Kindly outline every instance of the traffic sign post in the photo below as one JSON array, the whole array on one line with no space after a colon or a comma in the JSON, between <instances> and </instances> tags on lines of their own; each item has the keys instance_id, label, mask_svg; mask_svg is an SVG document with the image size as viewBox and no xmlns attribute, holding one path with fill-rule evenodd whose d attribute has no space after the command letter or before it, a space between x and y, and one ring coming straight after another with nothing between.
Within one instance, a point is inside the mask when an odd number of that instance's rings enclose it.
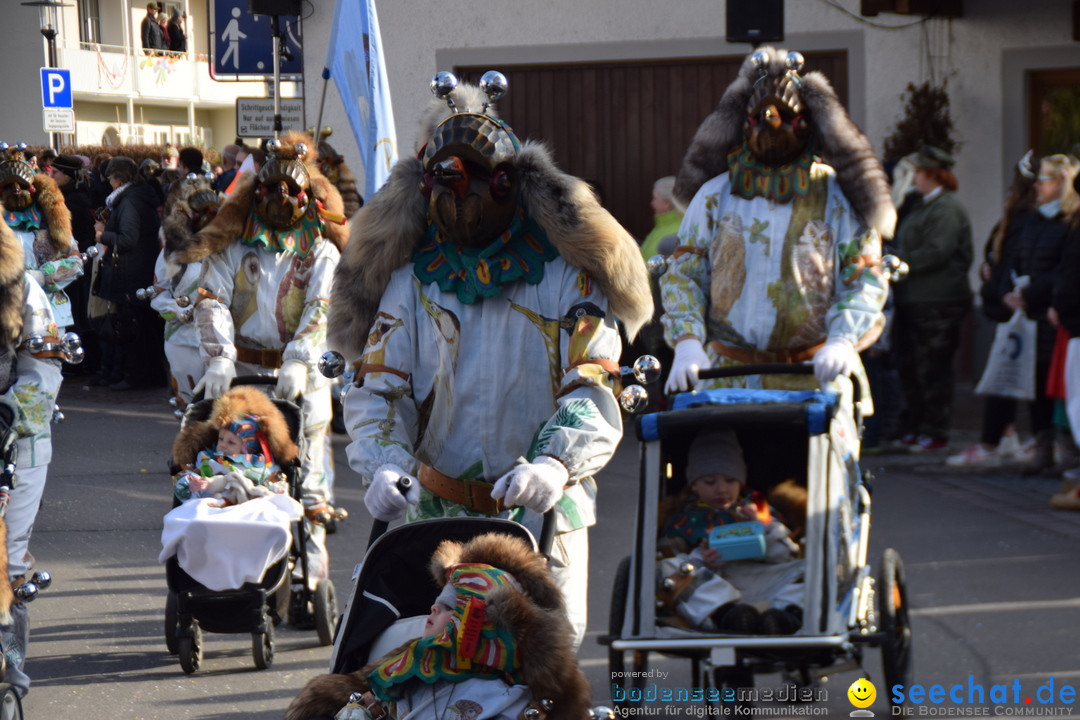
<instances>
[{"instance_id":1,"label":"traffic sign post","mask_svg":"<svg viewBox=\"0 0 1080 720\"><path fill-rule=\"evenodd\" d=\"M236 120L237 136L262 138L274 136L275 103L271 98L245 98L236 99ZM280 109L283 128L291 128L300 130L304 129L304 107L303 100L298 98L280 98Z\"/></svg>"},{"instance_id":2,"label":"traffic sign post","mask_svg":"<svg viewBox=\"0 0 1080 720\"><path fill-rule=\"evenodd\" d=\"M269 16L248 13L248 0L209 0L210 6L209 45L211 53L211 76L218 81L243 81L270 77L275 73L274 52L275 39L271 20L276 18L282 30L280 42L282 47L280 77L286 80L301 80L303 75L301 22L299 16Z\"/></svg>"}]
</instances>

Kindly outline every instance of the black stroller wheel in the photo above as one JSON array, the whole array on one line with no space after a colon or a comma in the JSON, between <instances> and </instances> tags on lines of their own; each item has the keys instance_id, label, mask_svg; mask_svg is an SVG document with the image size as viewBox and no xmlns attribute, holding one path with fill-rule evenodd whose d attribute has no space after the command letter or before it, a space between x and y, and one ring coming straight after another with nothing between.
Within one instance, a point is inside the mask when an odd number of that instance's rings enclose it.
<instances>
[{"instance_id":1,"label":"black stroller wheel","mask_svg":"<svg viewBox=\"0 0 1080 720\"><path fill-rule=\"evenodd\" d=\"M332 580L326 579L318 582L313 599L315 627L320 645L325 646L331 645L334 640L334 634L338 611L335 589Z\"/></svg>"},{"instance_id":2,"label":"black stroller wheel","mask_svg":"<svg viewBox=\"0 0 1080 720\"><path fill-rule=\"evenodd\" d=\"M22 709L21 702L13 685L6 683L0 683L0 720L21 720L24 718Z\"/></svg>"},{"instance_id":3,"label":"black stroller wheel","mask_svg":"<svg viewBox=\"0 0 1080 720\"><path fill-rule=\"evenodd\" d=\"M754 703L741 692L744 689L752 689L754 685L754 676L752 670L742 665L728 666L714 669L714 681L716 689L722 691L726 689L735 690L735 701L731 706L736 714L751 714Z\"/></svg>"},{"instance_id":4,"label":"black stroller wheel","mask_svg":"<svg viewBox=\"0 0 1080 720\"><path fill-rule=\"evenodd\" d=\"M179 622L178 609L178 599L176 593L169 591L167 595L165 611L164 626L164 632L166 648L170 654L175 655L178 653L178 639L177 635Z\"/></svg>"},{"instance_id":5,"label":"black stroller wheel","mask_svg":"<svg viewBox=\"0 0 1080 720\"><path fill-rule=\"evenodd\" d=\"M187 674L192 674L200 668L203 654L201 629L197 623L193 623L193 631L191 635L186 637L178 637L177 642L179 660L182 670Z\"/></svg>"},{"instance_id":6,"label":"black stroller wheel","mask_svg":"<svg viewBox=\"0 0 1080 720\"><path fill-rule=\"evenodd\" d=\"M879 629L883 637L882 643L883 669L886 687L892 687L897 684L909 686L912 674L912 636L910 627L905 573L901 556L895 549L887 548L883 553L877 579L877 597Z\"/></svg>"},{"instance_id":7,"label":"black stroller wheel","mask_svg":"<svg viewBox=\"0 0 1080 720\"><path fill-rule=\"evenodd\" d=\"M266 623L266 632L252 632L252 652L254 663L257 669L263 670L267 669L272 665L274 657L274 627L272 623Z\"/></svg>"},{"instance_id":8,"label":"black stroller wheel","mask_svg":"<svg viewBox=\"0 0 1080 720\"><path fill-rule=\"evenodd\" d=\"M635 674L628 677L626 673L627 665L624 651L615 649L609 646L609 671L612 682L612 702L617 707L628 708L640 705L644 678L643 674L648 666L648 651L632 651L631 669ZM613 639L621 636L625 615L630 578L631 558L626 556L620 562L614 579L609 616L609 636ZM614 678L626 679L626 683L615 683ZM617 691L616 685L621 686Z\"/></svg>"}]
</instances>

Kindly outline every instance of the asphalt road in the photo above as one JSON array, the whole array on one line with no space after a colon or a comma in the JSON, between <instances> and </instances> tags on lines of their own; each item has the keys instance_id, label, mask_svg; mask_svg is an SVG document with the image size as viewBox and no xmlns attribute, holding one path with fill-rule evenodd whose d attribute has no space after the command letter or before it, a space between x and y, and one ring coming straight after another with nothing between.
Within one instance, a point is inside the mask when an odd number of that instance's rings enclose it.
<instances>
[{"instance_id":1,"label":"asphalt road","mask_svg":"<svg viewBox=\"0 0 1080 720\"><path fill-rule=\"evenodd\" d=\"M163 567L157 563L162 516L171 506L166 460L178 425L160 390L121 393L85 388L75 378L66 382L60 401L68 420L54 427L55 455L31 547L39 566L53 573L54 585L31 604L32 633L28 668L34 682L24 707L28 719L169 720L176 718L281 718L289 701L310 677L326 670L330 649L318 646L314 632L279 627L275 663L265 672L254 669L249 635L205 635L203 669L189 677L165 648L162 630L166 587ZM876 468L871 557L875 565L883 547L896 547L905 558L913 617L916 683L1019 683L1031 694L1052 675L1057 686L1080 684L1080 514L1050 510L1046 500L1058 485L1051 479L1023 479L1012 469L980 474L943 472L939 457L883 456L865 463ZM591 533L590 622L581 657L598 702L608 702L607 652L595 639L606 631L613 573L631 540L637 469L637 446L628 439L601 478L600 521ZM362 557L369 529L358 482L344 463L344 437L335 437L338 501L353 514L329 540L333 579L344 602L354 564ZM848 715L847 687L864 674L879 683L873 710L882 718L890 713L880 675L880 652L868 651L862 668L829 667L819 714ZM658 658L651 665L679 685L689 680L686 660ZM779 675L758 678L758 687L782 687ZM683 706L665 714L688 714Z\"/></svg>"}]
</instances>

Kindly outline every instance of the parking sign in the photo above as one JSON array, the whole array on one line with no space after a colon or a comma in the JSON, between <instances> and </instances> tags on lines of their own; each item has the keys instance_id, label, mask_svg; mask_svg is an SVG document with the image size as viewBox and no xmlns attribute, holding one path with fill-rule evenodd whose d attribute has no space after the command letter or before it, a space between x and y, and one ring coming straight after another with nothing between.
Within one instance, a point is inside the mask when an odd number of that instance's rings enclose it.
<instances>
[{"instance_id":1,"label":"parking sign","mask_svg":"<svg viewBox=\"0 0 1080 720\"><path fill-rule=\"evenodd\" d=\"M70 77L70 70L54 68L41 68L41 84L43 108L72 108L73 104Z\"/></svg>"}]
</instances>

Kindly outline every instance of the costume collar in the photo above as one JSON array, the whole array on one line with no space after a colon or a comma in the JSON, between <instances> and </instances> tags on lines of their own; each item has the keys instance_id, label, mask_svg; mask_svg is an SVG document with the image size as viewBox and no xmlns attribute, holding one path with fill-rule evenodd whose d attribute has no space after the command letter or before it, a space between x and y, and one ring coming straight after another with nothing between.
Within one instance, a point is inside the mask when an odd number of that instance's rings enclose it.
<instances>
[{"instance_id":1,"label":"costume collar","mask_svg":"<svg viewBox=\"0 0 1080 720\"><path fill-rule=\"evenodd\" d=\"M256 211L251 213L239 242L246 246L263 249L273 252L291 252L300 257L306 257L314 248L318 240L323 234L323 225L316 208L313 203L294 227L284 230L272 228L262 222Z\"/></svg>"},{"instance_id":2,"label":"costume collar","mask_svg":"<svg viewBox=\"0 0 1080 720\"><path fill-rule=\"evenodd\" d=\"M733 149L727 155L732 194L748 199L758 196L780 203L788 203L797 195L806 195L810 188L810 169L814 161L813 142L808 142L802 153L793 162L777 167L761 164L750 150L748 142L744 141Z\"/></svg>"},{"instance_id":3,"label":"costume collar","mask_svg":"<svg viewBox=\"0 0 1080 720\"><path fill-rule=\"evenodd\" d=\"M471 304L499 295L502 286L522 279L534 286L544 278L544 264L560 256L543 230L531 217L526 217L519 203L518 211L508 229L498 238L483 249L463 248L445 239L429 221L426 242L413 255L414 274L424 285L435 281L443 292L455 292L460 302Z\"/></svg>"},{"instance_id":4,"label":"costume collar","mask_svg":"<svg viewBox=\"0 0 1080 720\"><path fill-rule=\"evenodd\" d=\"M42 219L42 214L39 207L36 202L22 210L5 210L4 215L4 219L8 226L15 230L26 231L31 231L39 229L43 226Z\"/></svg>"}]
</instances>

